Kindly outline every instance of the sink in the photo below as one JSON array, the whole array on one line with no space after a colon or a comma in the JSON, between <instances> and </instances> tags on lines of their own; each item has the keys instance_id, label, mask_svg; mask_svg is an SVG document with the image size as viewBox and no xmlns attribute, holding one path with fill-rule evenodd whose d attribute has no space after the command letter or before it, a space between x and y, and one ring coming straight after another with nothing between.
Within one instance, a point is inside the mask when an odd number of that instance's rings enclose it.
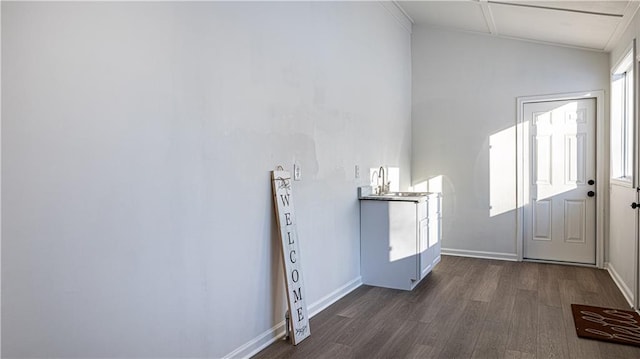
<instances>
[{"instance_id":1,"label":"sink","mask_svg":"<svg viewBox=\"0 0 640 359\"><path fill-rule=\"evenodd\" d=\"M358 188L358 197L361 199L379 200L412 201L420 201L425 200L428 195L432 194L429 192L421 192L399 191L388 192L380 194L376 194L372 193L372 186L364 186Z\"/></svg>"},{"instance_id":2,"label":"sink","mask_svg":"<svg viewBox=\"0 0 640 359\"><path fill-rule=\"evenodd\" d=\"M379 195L381 196L398 197L415 197L426 196L429 194L426 192L389 192L385 193Z\"/></svg>"}]
</instances>

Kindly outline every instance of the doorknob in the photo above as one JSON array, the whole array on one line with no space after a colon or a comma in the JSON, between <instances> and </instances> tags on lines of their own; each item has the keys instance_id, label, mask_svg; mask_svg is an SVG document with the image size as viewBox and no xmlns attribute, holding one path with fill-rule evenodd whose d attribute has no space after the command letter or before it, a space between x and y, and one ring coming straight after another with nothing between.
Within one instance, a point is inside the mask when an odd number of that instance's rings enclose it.
<instances>
[{"instance_id":1,"label":"doorknob","mask_svg":"<svg viewBox=\"0 0 640 359\"><path fill-rule=\"evenodd\" d=\"M594 185L595 183L596 182L592 179L591 178L588 182L588 185Z\"/></svg>"},{"instance_id":2,"label":"doorknob","mask_svg":"<svg viewBox=\"0 0 640 359\"><path fill-rule=\"evenodd\" d=\"M633 209L637 209L636 208L640 207L640 204L633 202L631 205L632 210Z\"/></svg>"},{"instance_id":3,"label":"doorknob","mask_svg":"<svg viewBox=\"0 0 640 359\"><path fill-rule=\"evenodd\" d=\"M587 196L589 197L593 197L595 196L595 192L593 191L588 191Z\"/></svg>"}]
</instances>

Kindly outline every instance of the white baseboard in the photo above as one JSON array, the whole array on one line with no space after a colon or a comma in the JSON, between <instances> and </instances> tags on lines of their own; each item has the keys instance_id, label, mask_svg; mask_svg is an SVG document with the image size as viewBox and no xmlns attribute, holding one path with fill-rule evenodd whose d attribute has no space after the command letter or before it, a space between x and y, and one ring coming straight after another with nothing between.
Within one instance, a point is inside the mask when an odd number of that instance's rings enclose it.
<instances>
[{"instance_id":1,"label":"white baseboard","mask_svg":"<svg viewBox=\"0 0 640 359\"><path fill-rule=\"evenodd\" d=\"M223 357L224 358L249 358L268 346L280 338L285 334L285 322L284 320L275 326L259 335L253 339Z\"/></svg>"},{"instance_id":2,"label":"white baseboard","mask_svg":"<svg viewBox=\"0 0 640 359\"><path fill-rule=\"evenodd\" d=\"M357 277L357 278L347 283L309 306L308 310L310 314L308 316L313 317L349 293L362 285L362 277Z\"/></svg>"},{"instance_id":3,"label":"white baseboard","mask_svg":"<svg viewBox=\"0 0 640 359\"><path fill-rule=\"evenodd\" d=\"M514 253L488 252L481 251L465 250L456 249L442 248L441 253L442 255L457 256L478 258L487 259L501 260L512 261L518 261L518 256Z\"/></svg>"},{"instance_id":4,"label":"white baseboard","mask_svg":"<svg viewBox=\"0 0 640 359\"><path fill-rule=\"evenodd\" d=\"M634 307L633 302L633 292L624 282L611 263L607 262L605 264L605 268L609 273L614 282L620 290L627 301L629 303L630 307Z\"/></svg>"},{"instance_id":5,"label":"white baseboard","mask_svg":"<svg viewBox=\"0 0 640 359\"><path fill-rule=\"evenodd\" d=\"M277 324L273 327L260 334L253 339L223 357L225 358L249 358L284 336L285 332L285 320ZM309 306L308 309L310 319L332 304L362 285L362 278L359 277L347 283Z\"/></svg>"}]
</instances>

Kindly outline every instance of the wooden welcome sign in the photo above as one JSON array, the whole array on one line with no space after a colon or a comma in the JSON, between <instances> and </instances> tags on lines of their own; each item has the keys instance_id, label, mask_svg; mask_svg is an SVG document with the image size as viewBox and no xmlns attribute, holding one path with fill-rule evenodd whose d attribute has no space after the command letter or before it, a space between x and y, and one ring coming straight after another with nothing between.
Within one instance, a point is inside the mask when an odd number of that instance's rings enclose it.
<instances>
[{"instance_id":1,"label":"wooden welcome sign","mask_svg":"<svg viewBox=\"0 0 640 359\"><path fill-rule=\"evenodd\" d=\"M277 170L272 172L272 186L277 222L280 231L282 255L284 266L288 305L290 316L292 340L293 344L296 345L310 335L309 320L307 313L305 298L306 294L304 289L300 263L300 252L298 242L296 221L295 217L291 187L291 176L289 172Z\"/></svg>"}]
</instances>

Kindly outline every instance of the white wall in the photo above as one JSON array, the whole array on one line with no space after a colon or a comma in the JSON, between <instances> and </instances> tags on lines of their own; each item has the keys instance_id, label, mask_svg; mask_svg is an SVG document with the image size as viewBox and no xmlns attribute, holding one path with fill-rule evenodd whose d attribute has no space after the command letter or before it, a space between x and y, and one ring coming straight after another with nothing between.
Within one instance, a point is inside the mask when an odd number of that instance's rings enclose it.
<instances>
[{"instance_id":1,"label":"white wall","mask_svg":"<svg viewBox=\"0 0 640 359\"><path fill-rule=\"evenodd\" d=\"M411 144L411 81L410 34L378 3L2 3L2 357L218 357L226 355L282 321L284 310L284 290L272 207L269 171L280 164L291 170L293 161L300 163L304 180L293 184L308 303L313 303L359 277L359 216L356 187L368 179L354 180L354 164L364 169L383 164L400 167L404 185L408 185Z\"/></svg>"},{"instance_id":2,"label":"white wall","mask_svg":"<svg viewBox=\"0 0 640 359\"><path fill-rule=\"evenodd\" d=\"M516 97L608 89L608 58L607 54L504 39L427 27L414 27L412 43L413 83L413 140L412 183L417 184L435 176L443 176L443 248L467 253L486 252L495 257L512 258L516 255L515 164L515 151ZM494 159L490 159L489 143L493 146Z\"/></svg>"},{"instance_id":3,"label":"white wall","mask_svg":"<svg viewBox=\"0 0 640 359\"><path fill-rule=\"evenodd\" d=\"M613 272L614 279L629 301L633 301L634 297L633 288L635 261L635 245L636 237L634 225L636 214L629 206L635 199L635 190L631 188L625 188L612 184L610 195L610 219L609 246L606 258L609 270ZM640 38L640 13L636 13L625 32L617 42L610 54L610 64L612 68L625 56L631 45L633 40ZM636 83L636 89L640 88Z\"/></svg>"},{"instance_id":4,"label":"white wall","mask_svg":"<svg viewBox=\"0 0 640 359\"><path fill-rule=\"evenodd\" d=\"M630 303L633 303L635 294L633 289L635 252L635 229L636 213L630 208L629 204L635 201L636 192L634 188L627 188L616 185L611 185L610 192L610 227L607 254L607 267L622 292Z\"/></svg>"}]
</instances>

